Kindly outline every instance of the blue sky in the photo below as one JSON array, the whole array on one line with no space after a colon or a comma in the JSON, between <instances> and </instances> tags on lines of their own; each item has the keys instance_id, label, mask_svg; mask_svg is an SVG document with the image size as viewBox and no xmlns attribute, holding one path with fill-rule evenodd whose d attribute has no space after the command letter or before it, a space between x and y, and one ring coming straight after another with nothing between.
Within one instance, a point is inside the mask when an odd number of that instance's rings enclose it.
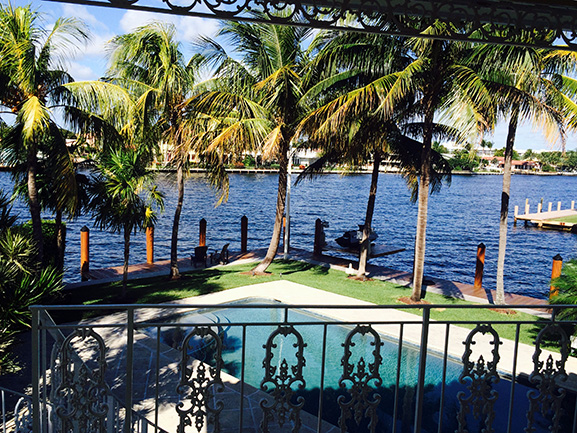
<instances>
[{"instance_id":1,"label":"blue sky","mask_svg":"<svg viewBox=\"0 0 577 433\"><path fill-rule=\"evenodd\" d=\"M57 18L62 16L79 18L85 23L92 36L89 44L78 51L69 62L69 70L71 74L77 81L97 79L102 76L106 68L105 43L116 35L126 33L140 26L153 21L161 21L170 22L175 25L182 44L182 51L187 59L191 53L191 42L197 35L204 35L214 37L218 28L217 20L186 17L181 17L164 14L155 14L137 11L124 11L118 9L34 0L32 1L12 0L12 6L20 6L30 4L44 15L45 24L48 28ZM515 148L520 152L527 149L540 150L554 150L559 149L559 144L555 145L548 144L541 132L523 124L517 131ZM503 123L498 125L494 134L485 138L495 143L494 148L504 148L507 131L507 125ZM569 151L577 148L577 136L573 135L567 138L566 147Z\"/></svg>"}]
</instances>

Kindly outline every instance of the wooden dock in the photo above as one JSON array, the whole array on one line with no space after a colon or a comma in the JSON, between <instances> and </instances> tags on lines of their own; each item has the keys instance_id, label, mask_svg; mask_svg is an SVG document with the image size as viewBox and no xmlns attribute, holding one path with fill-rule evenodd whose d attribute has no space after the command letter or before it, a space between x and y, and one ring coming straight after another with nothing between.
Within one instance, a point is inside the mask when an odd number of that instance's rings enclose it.
<instances>
[{"instance_id":1,"label":"wooden dock","mask_svg":"<svg viewBox=\"0 0 577 433\"><path fill-rule=\"evenodd\" d=\"M381 257L405 251L406 249L404 248L381 244L371 245L370 254L370 258ZM323 246L323 251L336 251L353 255L357 258L360 254L360 250L355 248L344 248L337 244L338 243L328 242L324 248Z\"/></svg>"},{"instance_id":2,"label":"wooden dock","mask_svg":"<svg viewBox=\"0 0 577 433\"><path fill-rule=\"evenodd\" d=\"M521 215L518 214L518 206L515 206L515 211L514 222L516 223L518 220L533 224L540 228L577 232L577 211L574 207L574 201L571 202L571 208L567 209L561 210L561 202L557 202L557 210L552 210L552 203L549 203L547 211L542 211L542 204L538 203L537 212L531 214L529 203L527 198L525 205L525 214ZM566 218L569 217L575 217L575 222L563 221L559 221L560 218Z\"/></svg>"}]
</instances>

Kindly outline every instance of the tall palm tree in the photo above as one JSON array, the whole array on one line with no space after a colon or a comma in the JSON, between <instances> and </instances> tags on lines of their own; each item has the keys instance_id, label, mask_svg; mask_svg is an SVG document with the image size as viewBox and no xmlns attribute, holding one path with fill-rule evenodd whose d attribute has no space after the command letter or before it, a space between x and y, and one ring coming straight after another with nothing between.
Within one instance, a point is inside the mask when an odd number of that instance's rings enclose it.
<instances>
[{"instance_id":1,"label":"tall palm tree","mask_svg":"<svg viewBox=\"0 0 577 433\"><path fill-rule=\"evenodd\" d=\"M15 115L16 120L9 139L3 142L10 144L15 153L24 161L28 188L28 198L33 230L33 236L37 246L38 263L43 263L43 244L40 213L41 208L36 181L39 142L50 141L57 144L47 156L60 155L57 151L65 148L63 139L56 125L53 108L59 104L64 84L71 82L72 78L60 64L61 57L86 41L88 36L82 23L74 19L59 18L49 31L40 26L40 16L28 6L15 8L10 5L0 5L0 96L0 106L7 109L3 114L9 113Z\"/></svg>"},{"instance_id":2,"label":"tall palm tree","mask_svg":"<svg viewBox=\"0 0 577 433\"><path fill-rule=\"evenodd\" d=\"M361 244L358 276L364 276L369 255L371 229L380 161L385 155L393 153L400 162L409 184L414 187L421 159L421 144L403 133L397 124L401 122L403 131L413 134L421 128L411 122L415 108L415 94L410 92L395 94L394 109L382 109L383 105L393 103L387 100L394 92L394 86L398 84L399 72L411 66L412 60L403 40L387 36L326 32L317 39L321 49L314 61L315 68L325 69L350 70L350 75L346 81L352 85L353 89L329 102L311 113L301 124L311 139L311 145L323 148L328 153L316 163L317 167L326 162L345 161L353 164L373 158L373 172ZM434 190L438 190L445 175L449 180L450 168L439 153L433 151L431 157L431 179ZM459 139L458 132L448 127L434 124L437 134ZM318 168L313 165L310 172Z\"/></svg>"},{"instance_id":3,"label":"tall palm tree","mask_svg":"<svg viewBox=\"0 0 577 433\"><path fill-rule=\"evenodd\" d=\"M130 245L130 238L132 231L141 230L156 219L156 210L163 210L163 196L152 183L154 172L147 170L148 157L143 150L135 150L126 148L104 155L98 167L99 174L92 186L90 194L90 207L94 212L94 223L98 228L110 229L114 232L122 232L124 237L124 259L122 296L126 295Z\"/></svg>"},{"instance_id":4,"label":"tall palm tree","mask_svg":"<svg viewBox=\"0 0 577 433\"><path fill-rule=\"evenodd\" d=\"M154 23L140 27L131 33L114 38L111 43L111 60L108 75L111 81L135 92L142 102L142 124L149 147L157 145L162 139L173 147L173 162L176 166L178 194L172 229L170 267L170 277L175 278L179 277L178 260L178 230L184 199L184 183L190 147L195 141L182 139L186 136L181 127L183 108L183 103L192 95L196 79L197 60L194 56L187 64L184 60L176 36L175 26L165 23Z\"/></svg>"},{"instance_id":5,"label":"tall palm tree","mask_svg":"<svg viewBox=\"0 0 577 433\"><path fill-rule=\"evenodd\" d=\"M479 45L475 48L470 60L471 66L476 69L493 97L491 103L484 108L489 112L488 118L492 119L491 126L500 118L508 118L508 130L504 155L503 184L502 188L499 230L499 244L496 286L496 304L505 304L504 289L504 270L506 251L512 163L516 133L519 122L526 120L545 128L546 135L552 140L560 137L563 142L565 119L575 119L574 109L563 96L550 78L546 76L546 64L547 52L541 49L504 46Z\"/></svg>"},{"instance_id":6,"label":"tall palm tree","mask_svg":"<svg viewBox=\"0 0 577 433\"><path fill-rule=\"evenodd\" d=\"M318 75L308 73L309 54L304 48L305 43L311 35L311 29L265 24L231 22L223 23L220 35L228 38L229 44L235 48L241 60L230 57L220 45L211 40L204 40L204 58L216 65L215 90L202 94L197 102L204 112L227 116L222 128L209 147L213 151L241 153L254 151L258 148L266 159L274 159L279 163L276 208L272 237L265 258L254 270L257 274L265 271L276 256L279 245L286 199L289 152L299 135L297 129L298 123L310 109L314 96L331 86L338 77L327 77L322 81Z\"/></svg>"}]
</instances>

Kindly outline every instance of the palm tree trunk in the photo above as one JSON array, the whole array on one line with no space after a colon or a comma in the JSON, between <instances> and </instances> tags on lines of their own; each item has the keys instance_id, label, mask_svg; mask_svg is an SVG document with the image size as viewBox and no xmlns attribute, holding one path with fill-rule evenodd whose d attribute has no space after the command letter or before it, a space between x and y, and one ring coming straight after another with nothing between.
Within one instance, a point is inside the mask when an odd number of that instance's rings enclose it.
<instances>
[{"instance_id":1,"label":"palm tree trunk","mask_svg":"<svg viewBox=\"0 0 577 433\"><path fill-rule=\"evenodd\" d=\"M505 304L504 289L504 268L506 252L507 235L508 227L508 218L510 194L511 174L513 150L516 132L518 123L519 109L516 105L512 110L511 117L509 124L507 139L504 157L503 186L502 190L500 219L499 230L499 243L497 268L496 289L496 298L495 303L501 305Z\"/></svg>"},{"instance_id":2,"label":"palm tree trunk","mask_svg":"<svg viewBox=\"0 0 577 433\"><path fill-rule=\"evenodd\" d=\"M363 235L360 246L359 265L357 275L359 277L363 277L366 272L367 262L370 255L370 236L376 196L378 183L379 170L381 159L381 154L377 151L374 155L373 167L369 197L367 205L366 214L363 231Z\"/></svg>"},{"instance_id":3,"label":"palm tree trunk","mask_svg":"<svg viewBox=\"0 0 577 433\"><path fill-rule=\"evenodd\" d=\"M65 227L62 223L62 210L58 209L55 214L55 224L56 240L57 252L56 263L56 267L60 273L63 269L64 263L65 241Z\"/></svg>"},{"instance_id":4,"label":"palm tree trunk","mask_svg":"<svg viewBox=\"0 0 577 433\"><path fill-rule=\"evenodd\" d=\"M428 214L428 207L429 189L431 174L431 156L433 129L434 111L434 107L432 103L432 96L429 96L424 122L425 124L424 128L423 145L421 157L421 170L419 182L418 197L418 209L416 233L415 246L415 252L413 272L413 289L411 299L415 302L421 301L422 293L421 293L424 274L424 263L426 247L426 229Z\"/></svg>"},{"instance_id":5,"label":"palm tree trunk","mask_svg":"<svg viewBox=\"0 0 577 433\"><path fill-rule=\"evenodd\" d=\"M180 277L178 265L178 236L179 224L184 198L184 181L183 164L181 160L177 164L177 176L178 198L174 216L173 224L172 228L171 249L170 274L169 275L172 280Z\"/></svg>"},{"instance_id":6,"label":"palm tree trunk","mask_svg":"<svg viewBox=\"0 0 577 433\"><path fill-rule=\"evenodd\" d=\"M127 225L124 228L124 263L123 270L122 293L122 298L126 297L127 293L127 285L128 271L129 261L130 245L131 227Z\"/></svg>"},{"instance_id":7,"label":"palm tree trunk","mask_svg":"<svg viewBox=\"0 0 577 433\"><path fill-rule=\"evenodd\" d=\"M36 244L37 250L38 267L41 268L43 265L43 241L41 215L41 212L36 182L37 164L36 148L34 147L29 151L27 159L28 172L27 179L29 205L31 217L33 238Z\"/></svg>"},{"instance_id":8,"label":"palm tree trunk","mask_svg":"<svg viewBox=\"0 0 577 433\"><path fill-rule=\"evenodd\" d=\"M254 269L254 273L261 273L265 272L276 256L281 237L283 216L285 209L287 185L288 159L288 143L285 139L279 153L279 170L276 212L275 221L271 241L265 257L261 263Z\"/></svg>"}]
</instances>

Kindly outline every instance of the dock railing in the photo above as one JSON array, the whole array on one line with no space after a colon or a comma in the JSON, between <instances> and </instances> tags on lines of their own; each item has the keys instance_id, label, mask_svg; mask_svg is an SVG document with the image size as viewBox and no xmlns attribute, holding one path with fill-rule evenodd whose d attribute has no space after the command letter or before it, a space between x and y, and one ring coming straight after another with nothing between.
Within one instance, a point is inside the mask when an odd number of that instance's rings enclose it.
<instances>
[{"instance_id":1,"label":"dock railing","mask_svg":"<svg viewBox=\"0 0 577 433\"><path fill-rule=\"evenodd\" d=\"M519 319L504 311L502 318L486 319L490 305L337 306L233 303L222 305L33 306L33 432L130 432L271 431L428 432L469 431L526 432L577 432L577 360L570 356L570 336L577 322L557 319L557 312L575 306L554 306L535 320L529 316ZM60 319L80 314L105 315L75 324L57 324L51 317L56 313ZM443 320L443 311L458 310L462 319ZM535 313L534 306L516 306L514 310Z\"/></svg>"}]
</instances>

